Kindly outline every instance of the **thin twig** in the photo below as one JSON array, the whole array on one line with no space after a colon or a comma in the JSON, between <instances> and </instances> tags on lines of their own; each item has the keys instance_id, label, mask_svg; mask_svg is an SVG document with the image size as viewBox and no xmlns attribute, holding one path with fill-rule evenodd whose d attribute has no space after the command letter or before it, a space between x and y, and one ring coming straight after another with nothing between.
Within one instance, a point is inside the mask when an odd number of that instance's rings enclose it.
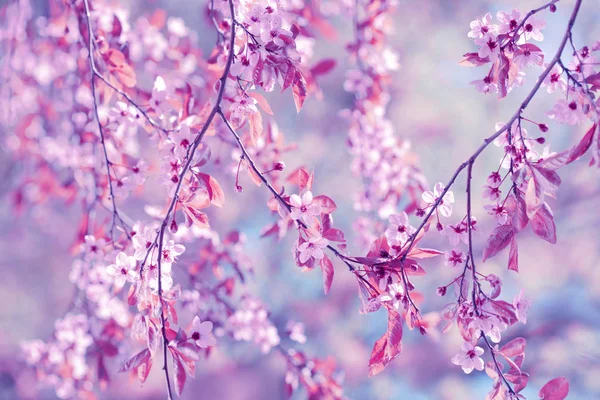
<instances>
[{"instance_id":1,"label":"thin twig","mask_svg":"<svg viewBox=\"0 0 600 400\"><path fill-rule=\"evenodd\" d=\"M114 230L117 218L119 220L123 229L128 237L130 236L127 226L119 214L118 211L114 194L113 185L110 169L111 165L107 152L104 133L99 115L96 94L95 78L98 75L94 60L94 36L92 31L90 13L88 0L84 0L85 13L88 30L88 56L90 68L92 74L91 83L91 89L93 100L94 112L97 123L101 141L109 186L109 192L113 208L112 223L110 231L111 238L114 242Z\"/></svg>"}]
</instances>

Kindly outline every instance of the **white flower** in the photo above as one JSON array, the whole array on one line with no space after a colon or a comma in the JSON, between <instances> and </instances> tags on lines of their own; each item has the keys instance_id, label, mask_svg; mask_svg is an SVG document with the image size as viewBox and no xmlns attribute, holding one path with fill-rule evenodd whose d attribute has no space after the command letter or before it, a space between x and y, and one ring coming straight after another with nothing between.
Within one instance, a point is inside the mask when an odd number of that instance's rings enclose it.
<instances>
[{"instance_id":1,"label":"white flower","mask_svg":"<svg viewBox=\"0 0 600 400\"><path fill-rule=\"evenodd\" d=\"M315 216L320 215L320 207L316 204L312 204L313 200L313 196L311 192L307 191L301 197L295 194L290 197L290 202L292 206L292 209L290 213L292 219L296 220L301 219L307 224L310 225L314 220Z\"/></svg>"},{"instance_id":2,"label":"white flower","mask_svg":"<svg viewBox=\"0 0 600 400\"><path fill-rule=\"evenodd\" d=\"M106 270L109 275L114 277L115 281L115 285L119 288L123 287L126 282L133 282L137 279L137 275L135 271L136 261L134 257L130 256L123 252L120 252L116 258L116 264L112 264L107 267Z\"/></svg>"},{"instance_id":3,"label":"white flower","mask_svg":"<svg viewBox=\"0 0 600 400\"><path fill-rule=\"evenodd\" d=\"M301 263L305 263L311 258L318 260L323 259L324 255L323 249L329 244L328 240L324 238L319 235L308 238L310 239L298 246L299 255L299 259Z\"/></svg>"},{"instance_id":4,"label":"white flower","mask_svg":"<svg viewBox=\"0 0 600 400\"><path fill-rule=\"evenodd\" d=\"M208 321L201 322L198 316L195 316L192 323L192 330L191 337L199 347L203 348L207 348L216 345L216 338L212 335L213 323Z\"/></svg>"},{"instance_id":5,"label":"white flower","mask_svg":"<svg viewBox=\"0 0 600 400\"><path fill-rule=\"evenodd\" d=\"M460 365L465 373L469 374L475 369L482 371L484 368L484 364L483 360L480 356L485 352L481 347L475 346L468 342L463 342L462 347L462 352L454 356L451 360L452 363L456 365Z\"/></svg>"}]
</instances>

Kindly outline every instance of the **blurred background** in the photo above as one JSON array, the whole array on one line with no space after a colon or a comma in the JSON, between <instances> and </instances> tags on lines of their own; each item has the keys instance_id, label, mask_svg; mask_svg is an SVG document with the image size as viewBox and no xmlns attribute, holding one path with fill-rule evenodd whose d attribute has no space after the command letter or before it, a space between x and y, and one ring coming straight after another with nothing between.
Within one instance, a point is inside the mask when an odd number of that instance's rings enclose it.
<instances>
[{"instance_id":1,"label":"blurred background","mask_svg":"<svg viewBox=\"0 0 600 400\"><path fill-rule=\"evenodd\" d=\"M261 229L275 219L264 205L267 196L263 188L257 188L243 177L244 193L236 193L231 175L220 180L227 199L224 209L210 209L211 225L223 235L234 228L246 233L248 254L256 267L250 290L264 301L280 329L288 319L305 323L308 342L300 347L310 355L334 357L345 374L345 394L351 399L483 399L492 385L485 373L466 375L449 360L460 348L461 339L454 329L442 338L435 334L425 336L405 330L403 354L378 376L367 378L368 358L374 342L386 330L385 312L360 316L355 279L338 263L331 293L323 296L321 272L302 273L295 265L291 253L293 234L280 241L259 238ZM547 380L565 375L571 383L570 399L600 399L600 182L597 168L587 167L588 156L560 171L563 182L552 205L557 225L558 243L553 246L535 237L528 229L520 235L520 273L506 271L506 253L480 265L481 272L498 274L504 284L502 298L510 302L520 287L533 302L527 325L516 324L503 335L503 342L522 335L528 342L524 370L531 374L530 384L523 394L536 399L538 390ZM463 53L477 50L467 34L471 20L488 12L509 11L515 7L524 13L543 4L539 1L442 0L438 1L399 1L390 42L398 53L401 67L392 77L392 102L387 110L399 136L409 139L430 184L447 181L452 173L494 129L495 123L507 120L526 96L541 68L529 68L526 83L503 100L476 92L469 82L484 77L486 68L467 68L457 65ZM80 209L52 201L16 214L10 200L11 185L20 168L3 149L0 155L0 365L0 398L55 398L54 391L35 387L35 377L22 367L19 344L22 340L43 339L52 333L55 320L64 314L74 290L68 278L73 259L70 249L76 235ZM348 14L332 18L338 33L337 38L315 42L315 58L332 57L339 61L335 70L319 80L324 99L308 98L302 113L297 114L290 93L268 95L278 126L299 148L283 158L289 171L303 164L315 170L316 183L312 193L329 195L337 202L336 224L346 233L351 254L365 254L351 225L360 215L353 210L352 195L361 183L352 176L346 142L348 125L338 112L353 105L353 96L343 90L344 75L349 64L345 46L353 37ZM247 399L283 399L285 363L276 352L265 355L249 344L232 342L218 348L208 360L199 363L195 380L190 380L182 398ZM216 36L204 16L204 1L125 1L133 18L152 8L164 8L170 16L182 18L197 33L202 49L209 55ZM545 122L551 127L546 136L554 151L564 150L581 140L586 126L567 127L548 121L544 116L557 99L542 89L525 113L528 118ZM158 364L144 385L124 374L113 374L114 383L99 398L115 398L164 399L164 384ZM424 262L428 275L416 280L417 289L425 295L423 313L440 311L448 299L435 296L436 287L453 279L442 258ZM600 3L585 0L573 34L576 45L592 44L600 38ZM553 54L565 27L573 1L559 1L557 13L543 15L547 22L541 47L547 54ZM482 187L489 172L498 166L502 151L492 146L477 160L474 187ZM478 254L494 221L483 211L484 200L476 195L474 207L482 234L475 241ZM164 196L164 190L150 177L142 197ZM148 218L134 201L121 205L133 219ZM456 209L465 209L464 185L461 181L455 186ZM33 1L36 16L47 12L44 1ZM426 247L441 246L432 235ZM321 5L326 11L338 5L325 1ZM118 370L117 362L108 371Z\"/></svg>"}]
</instances>

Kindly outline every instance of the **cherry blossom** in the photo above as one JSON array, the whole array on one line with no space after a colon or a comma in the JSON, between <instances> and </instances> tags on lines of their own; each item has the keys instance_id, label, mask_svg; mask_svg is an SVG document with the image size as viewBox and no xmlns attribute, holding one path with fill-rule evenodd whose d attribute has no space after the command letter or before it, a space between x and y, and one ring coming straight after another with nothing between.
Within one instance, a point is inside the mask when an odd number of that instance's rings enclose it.
<instances>
[{"instance_id":1,"label":"cherry blossom","mask_svg":"<svg viewBox=\"0 0 600 400\"><path fill-rule=\"evenodd\" d=\"M442 183L437 183L434 187L434 191L427 191L422 194L422 199L426 204L426 210L432 209L432 207L438 200L444 191L445 187ZM447 191L443 196L437 208L442 216L446 217L450 217L452 213L452 206L450 205L454 203L454 196L452 191Z\"/></svg>"},{"instance_id":2,"label":"cherry blossom","mask_svg":"<svg viewBox=\"0 0 600 400\"><path fill-rule=\"evenodd\" d=\"M445 253L445 265L449 266L453 268L457 266L463 265L465 261L465 255L463 252L454 250L450 250Z\"/></svg>"},{"instance_id":3,"label":"cherry blossom","mask_svg":"<svg viewBox=\"0 0 600 400\"><path fill-rule=\"evenodd\" d=\"M466 374L470 374L474 369L481 371L484 369L484 361L480 356L485 352L482 348L478 346L474 346L468 342L463 342L461 349L463 351L452 358L452 363L456 365L460 365L463 370Z\"/></svg>"},{"instance_id":4,"label":"cherry blossom","mask_svg":"<svg viewBox=\"0 0 600 400\"><path fill-rule=\"evenodd\" d=\"M515 30L521 21L521 14L518 9L514 9L509 13L502 11L497 12L497 18L500 23L498 27L498 34L506 34Z\"/></svg>"},{"instance_id":5,"label":"cherry blossom","mask_svg":"<svg viewBox=\"0 0 600 400\"><path fill-rule=\"evenodd\" d=\"M313 203L313 196L311 191L306 191L301 197L296 194L290 196L290 202L292 206L292 209L290 213L291 218L295 220L301 220L305 223L309 225L313 223L315 217L319 215L321 210L319 205Z\"/></svg>"},{"instance_id":6,"label":"cherry blossom","mask_svg":"<svg viewBox=\"0 0 600 400\"><path fill-rule=\"evenodd\" d=\"M490 13L486 13L484 16L475 20L470 23L470 27L471 29L468 34L468 37L473 38L484 38L489 35L495 32L495 27L491 24L492 20L492 16Z\"/></svg>"},{"instance_id":7,"label":"cherry blossom","mask_svg":"<svg viewBox=\"0 0 600 400\"><path fill-rule=\"evenodd\" d=\"M214 346L216 344L216 340L212 334L213 327L213 323L209 321L202 322L198 316L195 316L192 322L192 326L190 336L200 348L206 348Z\"/></svg>"},{"instance_id":8,"label":"cherry blossom","mask_svg":"<svg viewBox=\"0 0 600 400\"><path fill-rule=\"evenodd\" d=\"M301 263L305 263L311 259L321 260L325 255L323 249L329 245L329 241L319 235L315 235L310 237L308 241L306 241L298 246L299 258Z\"/></svg>"},{"instance_id":9,"label":"cherry blossom","mask_svg":"<svg viewBox=\"0 0 600 400\"><path fill-rule=\"evenodd\" d=\"M210 367L218 336L220 353L230 358L232 341L242 341L280 359L288 396L343 400L342 380L333 359L307 355L299 346L325 322L336 327L336 307L324 306L358 292L360 314L380 312L386 319L368 350L368 375L377 375L400 356L411 332L429 336L442 346L451 328L463 339L462 351L450 360L466 373L484 370L483 349L491 352L485 371L491 382L490 399L519 397L529 382L525 360L525 338L513 337L532 303L521 292L510 301L506 295L513 290L498 269L514 274L529 267L534 237L553 244L561 239L554 209L563 206L558 188L566 178L561 168L580 159L600 166L598 139L599 43L579 43L576 20L582 1L562 7L545 32L547 13L558 11L554 0L529 9L489 13L471 22L460 65L484 68L466 80L480 93L522 97L521 103L508 102L507 122L478 126L476 144L461 139L458 165L438 165L448 180L430 187L420 167L428 142L450 128L442 118L421 121L394 114L396 101L415 104L410 89L414 63L410 50L396 53L390 37L405 13L394 14L396 2L221 1L204 3L202 15L215 42L204 41L204 26L189 26L164 10L100 0L52 3L48 13L22 0L0 7L0 41L8 56L0 57L2 154L19 169L6 174L7 203L16 216L32 212L31 223L56 224L60 233L71 227L69 282L74 283L72 300L42 340L25 341L21 347L32 378L53 388L59 398L96 398L114 378L115 366L144 383L154 367L166 384L166 398L182 396L188 376ZM247 250L244 232L222 230L263 208L272 214L259 235L279 240L276 248L292 243L293 260L305 273L300 279L319 279L325 292L339 291L306 308L298 296L287 296L283 281L265 281L264 269L253 267L255 261L265 265L280 252ZM341 139L322 134L333 126L347 130L348 161L335 164L354 177L354 182L339 172L339 182L328 181L316 151L305 157L296 149L308 140L322 140L327 151ZM573 130L576 139L556 143L549 120L586 128ZM555 93L559 100L545 115L530 105L545 107L542 92ZM348 55L320 58L324 38ZM566 380L556 378L543 387L541 394L557 389L566 397ZM291 125L282 96L288 96L301 116ZM333 107L335 84L347 91L347 100ZM479 222L481 182L487 215ZM34 379L15 373L15 389ZM262 289L274 303L272 309L254 293ZM257 204L247 188L255 184L262 191ZM430 301L432 283L445 306ZM312 317L306 333L302 322L287 321L292 318ZM532 42L544 40L543 32L555 39L541 48ZM537 382L545 370L534 367L531 382ZM340 349L316 343L311 349L330 349L334 355ZM399 44L417 44L427 38L421 35ZM350 219L344 200L353 204L355 221ZM344 31L351 32L347 43L338 42ZM434 68L427 76L435 81L441 74ZM587 245L571 240L579 253ZM576 192L578 182L569 182L569 191ZM420 217L412 227L408 214ZM282 277L301 272L281 270ZM312 198L317 187L326 191ZM445 221L455 211L459 218Z\"/></svg>"},{"instance_id":10,"label":"cherry blossom","mask_svg":"<svg viewBox=\"0 0 600 400\"><path fill-rule=\"evenodd\" d=\"M124 286L126 282L135 282L137 275L136 271L135 271L137 263L135 257L129 256L124 252L120 252L116 258L116 263L110 265L106 267L106 270L109 275L114 277L115 281L115 285L120 288Z\"/></svg>"},{"instance_id":11,"label":"cherry blossom","mask_svg":"<svg viewBox=\"0 0 600 400\"><path fill-rule=\"evenodd\" d=\"M515 308L515 312L518 320L526 325L527 322L527 314L528 310L531 305L531 301L526 298L523 294L523 290L521 290L518 295L516 295L513 301L513 305Z\"/></svg>"},{"instance_id":12,"label":"cherry blossom","mask_svg":"<svg viewBox=\"0 0 600 400\"><path fill-rule=\"evenodd\" d=\"M523 35L525 40L528 41L532 39L538 41L543 41L543 35L541 32L542 29L545 28L546 24L544 20L535 16L529 18L523 27Z\"/></svg>"},{"instance_id":13,"label":"cherry blossom","mask_svg":"<svg viewBox=\"0 0 600 400\"><path fill-rule=\"evenodd\" d=\"M291 340L295 341L302 344L307 342L307 338L304 329L304 324L294 321L289 321L286 325L286 332Z\"/></svg>"},{"instance_id":14,"label":"cherry blossom","mask_svg":"<svg viewBox=\"0 0 600 400\"><path fill-rule=\"evenodd\" d=\"M401 283L394 283L388 286L387 293L379 296L378 300L382 302L390 302L395 309L399 310L403 310L404 288Z\"/></svg>"},{"instance_id":15,"label":"cherry blossom","mask_svg":"<svg viewBox=\"0 0 600 400\"><path fill-rule=\"evenodd\" d=\"M557 121L558 122L570 125L575 125L580 123L584 120L585 116L582 110L582 106L575 100L570 100L560 99L553 107L548 113L548 117Z\"/></svg>"},{"instance_id":16,"label":"cherry blossom","mask_svg":"<svg viewBox=\"0 0 600 400\"><path fill-rule=\"evenodd\" d=\"M410 236L415 232L415 228L411 226L408 219L408 215L404 212L403 213L390 215L388 219L389 225L388 229L385 231L385 235L389 242L399 242L400 246L408 240Z\"/></svg>"}]
</instances>

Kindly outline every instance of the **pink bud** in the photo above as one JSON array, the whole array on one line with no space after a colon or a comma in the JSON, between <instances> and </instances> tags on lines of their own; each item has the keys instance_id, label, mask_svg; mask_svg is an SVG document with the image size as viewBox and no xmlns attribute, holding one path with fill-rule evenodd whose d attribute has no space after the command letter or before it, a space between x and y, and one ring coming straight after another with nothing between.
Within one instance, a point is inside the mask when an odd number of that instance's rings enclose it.
<instances>
[{"instance_id":1,"label":"pink bud","mask_svg":"<svg viewBox=\"0 0 600 400\"><path fill-rule=\"evenodd\" d=\"M546 131L547 133L549 129L547 125L542 123L538 125L538 126L540 130L541 131L545 133Z\"/></svg>"},{"instance_id":2,"label":"pink bud","mask_svg":"<svg viewBox=\"0 0 600 400\"><path fill-rule=\"evenodd\" d=\"M274 169L278 171L283 171L285 167L285 163L281 161L279 162L275 165Z\"/></svg>"},{"instance_id":3,"label":"pink bud","mask_svg":"<svg viewBox=\"0 0 600 400\"><path fill-rule=\"evenodd\" d=\"M557 11L557 8L555 4L551 4L549 8L549 11L553 13Z\"/></svg>"},{"instance_id":4,"label":"pink bud","mask_svg":"<svg viewBox=\"0 0 600 400\"><path fill-rule=\"evenodd\" d=\"M442 287L438 287L436 291L439 296L445 296L447 288L446 286L440 286Z\"/></svg>"}]
</instances>

